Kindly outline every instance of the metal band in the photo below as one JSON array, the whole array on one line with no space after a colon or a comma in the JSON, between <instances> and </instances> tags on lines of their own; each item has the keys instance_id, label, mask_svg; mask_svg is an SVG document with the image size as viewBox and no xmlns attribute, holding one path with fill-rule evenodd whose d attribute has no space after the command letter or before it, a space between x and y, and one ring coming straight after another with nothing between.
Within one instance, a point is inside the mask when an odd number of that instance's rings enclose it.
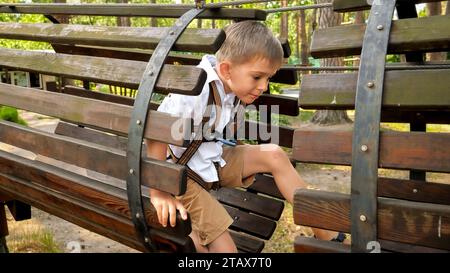
<instances>
[{"instance_id":1,"label":"metal band","mask_svg":"<svg viewBox=\"0 0 450 273\"><path fill-rule=\"evenodd\" d=\"M159 75L167 57L171 49L178 38L189 24L196 16L204 11L204 9L192 9L187 12L175 22L174 26L168 30L168 32L159 43L152 55L146 68L139 86L138 91L130 121L128 136L127 158L128 160L129 174L127 178L127 191L131 217L135 227L138 236L142 241L147 250L153 252L157 250L150 240L149 231L145 217L141 193L141 185L140 181L141 177L141 151L148 111L152 94Z\"/></svg>"},{"instance_id":2,"label":"metal band","mask_svg":"<svg viewBox=\"0 0 450 273\"><path fill-rule=\"evenodd\" d=\"M392 18L396 3L396 0L374 0L372 6L364 38L361 56L360 68L358 76L355 110L355 122L353 131L351 189L351 218L352 252L368 252L368 243L377 240L377 190L379 147L379 134L382 96L385 70L385 58L387 51Z\"/></svg>"}]
</instances>

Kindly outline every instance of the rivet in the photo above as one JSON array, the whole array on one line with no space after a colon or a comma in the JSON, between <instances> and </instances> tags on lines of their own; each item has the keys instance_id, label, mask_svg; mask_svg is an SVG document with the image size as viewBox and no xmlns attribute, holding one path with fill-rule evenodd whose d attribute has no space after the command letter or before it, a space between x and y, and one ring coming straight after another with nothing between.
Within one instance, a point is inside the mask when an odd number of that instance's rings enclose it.
<instances>
[{"instance_id":1,"label":"rivet","mask_svg":"<svg viewBox=\"0 0 450 273\"><path fill-rule=\"evenodd\" d=\"M371 81L367 83L367 87L372 88L374 87L374 82Z\"/></svg>"},{"instance_id":2,"label":"rivet","mask_svg":"<svg viewBox=\"0 0 450 273\"><path fill-rule=\"evenodd\" d=\"M235 216L234 219L235 220L239 220L239 216Z\"/></svg>"},{"instance_id":3,"label":"rivet","mask_svg":"<svg viewBox=\"0 0 450 273\"><path fill-rule=\"evenodd\" d=\"M174 35L174 31L172 29L169 33L169 35Z\"/></svg>"},{"instance_id":4,"label":"rivet","mask_svg":"<svg viewBox=\"0 0 450 273\"><path fill-rule=\"evenodd\" d=\"M144 237L144 240L147 244L149 241L150 240L146 237Z\"/></svg>"},{"instance_id":5,"label":"rivet","mask_svg":"<svg viewBox=\"0 0 450 273\"><path fill-rule=\"evenodd\" d=\"M138 220L140 218L140 214L139 213L135 213L137 214L135 215Z\"/></svg>"},{"instance_id":6,"label":"rivet","mask_svg":"<svg viewBox=\"0 0 450 273\"><path fill-rule=\"evenodd\" d=\"M361 151L366 152L368 149L367 145L362 145L361 147Z\"/></svg>"},{"instance_id":7,"label":"rivet","mask_svg":"<svg viewBox=\"0 0 450 273\"><path fill-rule=\"evenodd\" d=\"M245 202L249 199L246 198L244 198L243 201Z\"/></svg>"},{"instance_id":8,"label":"rivet","mask_svg":"<svg viewBox=\"0 0 450 273\"><path fill-rule=\"evenodd\" d=\"M417 193L419 191L417 189L413 189L413 193Z\"/></svg>"},{"instance_id":9,"label":"rivet","mask_svg":"<svg viewBox=\"0 0 450 273\"><path fill-rule=\"evenodd\" d=\"M151 76L155 75L154 74L154 72L153 71L149 71L148 75Z\"/></svg>"},{"instance_id":10,"label":"rivet","mask_svg":"<svg viewBox=\"0 0 450 273\"><path fill-rule=\"evenodd\" d=\"M132 169L130 169L129 172L130 174L134 174L134 170Z\"/></svg>"},{"instance_id":11,"label":"rivet","mask_svg":"<svg viewBox=\"0 0 450 273\"><path fill-rule=\"evenodd\" d=\"M136 120L136 124L139 125L141 124L141 120Z\"/></svg>"},{"instance_id":12,"label":"rivet","mask_svg":"<svg viewBox=\"0 0 450 273\"><path fill-rule=\"evenodd\" d=\"M365 222L367 219L365 215L360 215L360 220L363 222Z\"/></svg>"},{"instance_id":13,"label":"rivet","mask_svg":"<svg viewBox=\"0 0 450 273\"><path fill-rule=\"evenodd\" d=\"M384 26L382 25L378 25L377 28L379 30L383 30L384 28Z\"/></svg>"}]
</instances>

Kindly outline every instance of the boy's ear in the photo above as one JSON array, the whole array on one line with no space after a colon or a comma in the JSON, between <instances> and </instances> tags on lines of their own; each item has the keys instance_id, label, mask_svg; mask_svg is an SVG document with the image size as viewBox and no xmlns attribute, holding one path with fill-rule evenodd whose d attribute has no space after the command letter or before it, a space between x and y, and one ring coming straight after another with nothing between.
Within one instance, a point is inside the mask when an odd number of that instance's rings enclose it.
<instances>
[{"instance_id":1,"label":"boy's ear","mask_svg":"<svg viewBox=\"0 0 450 273\"><path fill-rule=\"evenodd\" d=\"M219 64L219 69L220 73L224 78L225 80L229 80L231 76L231 72L230 74L231 68L231 64L229 62L225 61L220 63Z\"/></svg>"}]
</instances>

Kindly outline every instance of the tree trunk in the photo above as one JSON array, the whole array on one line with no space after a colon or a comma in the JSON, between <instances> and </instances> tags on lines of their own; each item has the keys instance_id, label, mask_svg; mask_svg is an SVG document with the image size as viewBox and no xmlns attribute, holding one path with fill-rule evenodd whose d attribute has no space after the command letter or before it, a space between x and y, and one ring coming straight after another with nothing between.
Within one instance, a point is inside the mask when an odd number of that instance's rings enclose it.
<instances>
[{"instance_id":1,"label":"tree trunk","mask_svg":"<svg viewBox=\"0 0 450 273\"><path fill-rule=\"evenodd\" d=\"M117 17L117 26L122 26L127 27L131 26L131 22L130 17ZM128 2L128 0L117 0L117 3L122 3L127 4Z\"/></svg>"},{"instance_id":2,"label":"tree trunk","mask_svg":"<svg viewBox=\"0 0 450 273\"><path fill-rule=\"evenodd\" d=\"M351 122L351 120L349 119L345 110L317 110L313 116L310 121L315 124L328 125L339 124ZM319 20L319 29L331 27L340 25L342 18L340 14L333 12L332 8L326 8L320 9ZM343 66L343 57L337 58L329 58L321 59L320 62L321 66ZM317 0L317 3L328 3L330 0Z\"/></svg>"},{"instance_id":3,"label":"tree trunk","mask_svg":"<svg viewBox=\"0 0 450 273\"><path fill-rule=\"evenodd\" d=\"M67 15L53 15L53 16L59 23L64 24L68 24L69 22L69 18L71 18ZM66 0L55 0L52 2L57 3L66 3Z\"/></svg>"},{"instance_id":4,"label":"tree trunk","mask_svg":"<svg viewBox=\"0 0 450 273\"><path fill-rule=\"evenodd\" d=\"M441 3L439 2L436 2L432 3L428 3L426 4L427 10L427 16L432 16L441 15L442 11ZM435 52L431 53L427 53L428 57L427 59L431 61L437 61L446 60L446 57L447 53L445 52ZM448 6L447 8L448 11ZM448 5L448 1L447 4Z\"/></svg>"},{"instance_id":5,"label":"tree trunk","mask_svg":"<svg viewBox=\"0 0 450 273\"><path fill-rule=\"evenodd\" d=\"M300 10L299 15L300 23L299 21L299 26L301 37L300 35L301 55L301 64L304 65L309 65L309 61L308 59L309 53L308 49L307 36L306 27L305 12L304 10Z\"/></svg>"},{"instance_id":6,"label":"tree trunk","mask_svg":"<svg viewBox=\"0 0 450 273\"><path fill-rule=\"evenodd\" d=\"M280 25L280 38L283 38L288 39L288 13L284 12L283 12L281 16ZM287 7L288 1L286 0L281 0L281 7Z\"/></svg>"}]
</instances>

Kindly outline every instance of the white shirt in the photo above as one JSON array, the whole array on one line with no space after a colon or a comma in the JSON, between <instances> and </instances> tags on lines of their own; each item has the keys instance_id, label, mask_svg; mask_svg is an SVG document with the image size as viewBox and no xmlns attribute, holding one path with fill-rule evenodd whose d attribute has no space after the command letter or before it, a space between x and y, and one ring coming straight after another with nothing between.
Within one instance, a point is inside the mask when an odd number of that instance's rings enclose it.
<instances>
[{"instance_id":1,"label":"white shirt","mask_svg":"<svg viewBox=\"0 0 450 273\"><path fill-rule=\"evenodd\" d=\"M207 106L209 94L209 83L215 81L222 103L222 109L220 119L216 127L217 132L222 133L225 127L234 116L235 110L233 107L235 97L234 93L226 94L222 83L214 68L217 63L215 56L211 55L205 55L197 67L201 68L207 72L207 78L200 95L196 96L191 96L176 94L168 94L159 107L157 111L168 113L174 116L194 119L194 125L200 124ZM203 142L197 151L190 160L187 165L195 172L206 182L211 182L218 181L218 175L213 162L219 162L222 168L226 163L221 156L223 151L221 142ZM169 145L175 156L179 158L187 148L180 147L173 145ZM213 108L210 122L213 123L215 119L215 109Z\"/></svg>"}]
</instances>

